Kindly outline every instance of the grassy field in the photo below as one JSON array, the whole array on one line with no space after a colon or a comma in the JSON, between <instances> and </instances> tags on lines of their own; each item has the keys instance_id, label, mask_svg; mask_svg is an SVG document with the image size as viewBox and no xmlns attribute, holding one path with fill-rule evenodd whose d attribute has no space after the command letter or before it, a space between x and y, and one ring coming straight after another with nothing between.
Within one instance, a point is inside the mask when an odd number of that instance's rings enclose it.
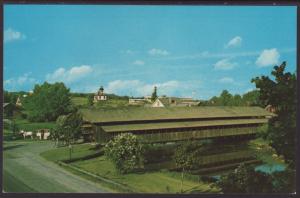
<instances>
[{"instance_id":1,"label":"grassy field","mask_svg":"<svg viewBox=\"0 0 300 198\"><path fill-rule=\"evenodd\" d=\"M61 147L59 148L58 148L46 151L41 153L40 155L50 161L54 161L54 162L58 161L69 160L70 156L69 149L68 147ZM79 144L77 145L73 145L72 156L72 158L78 158L90 155L94 154L100 151L92 148L96 147L90 144Z\"/></svg>"},{"instance_id":2,"label":"grassy field","mask_svg":"<svg viewBox=\"0 0 300 198\"><path fill-rule=\"evenodd\" d=\"M15 119L15 121L19 129L20 130L31 131L35 131L39 129L46 129L44 128L48 129L53 128L55 126L55 122L31 122L25 119Z\"/></svg>"},{"instance_id":3,"label":"grassy field","mask_svg":"<svg viewBox=\"0 0 300 198\"><path fill-rule=\"evenodd\" d=\"M107 98L109 99L105 101L99 101L94 104L94 107L97 109L104 109L102 108L106 109L115 108L126 107L130 104L128 104L128 99L124 99L118 98L111 99Z\"/></svg>"},{"instance_id":4,"label":"grassy field","mask_svg":"<svg viewBox=\"0 0 300 198\"><path fill-rule=\"evenodd\" d=\"M109 98L109 96L108 95L108 100L104 101L99 101L94 103L93 107L97 109L101 109L105 108L106 109L122 107L127 107L128 105L128 99L124 98ZM88 98L87 97L77 96L73 96L71 99L72 104L73 104L76 106L87 106L88 102Z\"/></svg>"},{"instance_id":5,"label":"grassy field","mask_svg":"<svg viewBox=\"0 0 300 198\"><path fill-rule=\"evenodd\" d=\"M72 105L73 103L75 106L86 105L88 101L88 98L86 97L78 97L80 96L76 97L75 96L71 98Z\"/></svg>"},{"instance_id":6,"label":"grassy field","mask_svg":"<svg viewBox=\"0 0 300 198\"><path fill-rule=\"evenodd\" d=\"M114 167L114 165L103 156L87 160L83 160L71 163L73 165L81 169L106 178L125 185L132 189L135 192L158 193L176 193L180 192L180 182L181 184L180 176L176 175L177 173L170 174L166 171L164 172L158 171L154 172L136 173L122 175L118 173ZM41 156L51 161L69 160L69 151L68 147L59 148L50 150L41 153ZM216 192L219 190L211 187L207 183L193 181L185 179L184 184L184 191L189 192L195 191L202 192ZM80 145L74 145L72 157L76 158L78 157L82 157L96 153L98 151L91 149L94 147L89 144L84 144Z\"/></svg>"},{"instance_id":7,"label":"grassy field","mask_svg":"<svg viewBox=\"0 0 300 198\"><path fill-rule=\"evenodd\" d=\"M114 167L114 165L103 156L88 160L71 163L75 166L84 170L117 182L125 185L129 187L135 191L133 192L158 193L179 193L180 191L181 180L179 174L171 174L167 171L161 171L138 173L134 173L126 174L122 175L118 173ZM206 183L193 181L185 179L184 181L183 188L184 192L189 193L195 191L204 193L213 192L218 192L218 189L212 187Z\"/></svg>"}]
</instances>

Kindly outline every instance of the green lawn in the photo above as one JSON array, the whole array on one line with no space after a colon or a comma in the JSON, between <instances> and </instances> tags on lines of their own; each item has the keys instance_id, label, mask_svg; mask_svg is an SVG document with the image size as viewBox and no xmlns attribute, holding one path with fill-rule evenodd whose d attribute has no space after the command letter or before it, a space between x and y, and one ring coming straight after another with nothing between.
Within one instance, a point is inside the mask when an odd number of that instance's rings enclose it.
<instances>
[{"instance_id":1,"label":"green lawn","mask_svg":"<svg viewBox=\"0 0 300 198\"><path fill-rule=\"evenodd\" d=\"M72 163L75 166L84 170L92 173L123 184L134 190L134 192L157 193L179 193L180 191L181 180L180 179L179 173L171 174L167 171L162 171L139 173L132 173L123 175L118 173L114 167L114 165L103 156L92 159L83 161L79 161ZM183 190L188 193L194 191L206 193L209 192L218 192L218 189L210 187L210 185L206 183L184 179Z\"/></svg>"},{"instance_id":2,"label":"green lawn","mask_svg":"<svg viewBox=\"0 0 300 198\"><path fill-rule=\"evenodd\" d=\"M59 148L58 148L47 151L41 153L41 156L45 158L50 161L58 161L67 160L70 158L69 147L61 147ZM79 144L77 145L73 145L72 158L78 158L83 157L89 155L95 154L96 153L100 151L92 148L96 147L90 144Z\"/></svg>"},{"instance_id":3,"label":"green lawn","mask_svg":"<svg viewBox=\"0 0 300 198\"><path fill-rule=\"evenodd\" d=\"M109 98L105 101L99 101L94 104L94 107L97 109L101 109L106 108L104 109L117 108L130 106L129 105L128 99L116 99L118 98L111 99L108 97Z\"/></svg>"},{"instance_id":4,"label":"green lawn","mask_svg":"<svg viewBox=\"0 0 300 198\"><path fill-rule=\"evenodd\" d=\"M77 96L79 97L73 97L72 96L71 101L75 106L86 105L88 101L88 98L86 97L81 97Z\"/></svg>"},{"instance_id":5,"label":"green lawn","mask_svg":"<svg viewBox=\"0 0 300 198\"><path fill-rule=\"evenodd\" d=\"M20 130L31 131L35 131L39 129L46 129L44 128L48 129L53 128L55 126L55 122L31 122L25 119L15 119L15 121L19 129Z\"/></svg>"}]
</instances>

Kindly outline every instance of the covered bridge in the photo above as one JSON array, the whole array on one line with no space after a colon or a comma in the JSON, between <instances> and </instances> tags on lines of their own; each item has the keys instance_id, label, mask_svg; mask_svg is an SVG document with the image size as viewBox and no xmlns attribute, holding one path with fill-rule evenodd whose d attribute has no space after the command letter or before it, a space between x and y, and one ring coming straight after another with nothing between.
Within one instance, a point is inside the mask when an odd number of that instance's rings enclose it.
<instances>
[{"instance_id":1,"label":"covered bridge","mask_svg":"<svg viewBox=\"0 0 300 198\"><path fill-rule=\"evenodd\" d=\"M166 142L179 141L189 139L203 139L230 136L235 136L255 134L259 126L268 122L268 119L275 115L259 107L200 107L183 107L161 108L149 108L137 107L113 109L103 109L99 110L81 109L85 121L84 130L86 134L93 134L94 140L100 143L105 143L118 134L129 132L135 134L144 142Z\"/></svg>"}]
</instances>

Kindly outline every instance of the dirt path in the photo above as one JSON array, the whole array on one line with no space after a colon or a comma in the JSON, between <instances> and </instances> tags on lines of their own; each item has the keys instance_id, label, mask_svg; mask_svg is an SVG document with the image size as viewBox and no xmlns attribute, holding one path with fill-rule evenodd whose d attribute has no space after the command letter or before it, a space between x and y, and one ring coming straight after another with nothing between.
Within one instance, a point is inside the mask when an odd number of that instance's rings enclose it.
<instances>
[{"instance_id":1,"label":"dirt path","mask_svg":"<svg viewBox=\"0 0 300 198\"><path fill-rule=\"evenodd\" d=\"M4 189L5 192L70 192L93 193L109 192L99 184L85 179L71 173L54 163L46 160L39 155L42 152L53 148L53 143L49 142L35 142L18 141L14 142L5 142L4 147L3 161Z\"/></svg>"}]
</instances>

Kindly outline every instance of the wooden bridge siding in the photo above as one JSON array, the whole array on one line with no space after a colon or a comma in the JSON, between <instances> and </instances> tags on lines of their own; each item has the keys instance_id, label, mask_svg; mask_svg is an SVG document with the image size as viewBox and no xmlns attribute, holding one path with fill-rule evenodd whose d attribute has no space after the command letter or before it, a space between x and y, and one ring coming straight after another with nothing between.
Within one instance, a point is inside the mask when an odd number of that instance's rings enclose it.
<instances>
[{"instance_id":1,"label":"wooden bridge siding","mask_svg":"<svg viewBox=\"0 0 300 198\"><path fill-rule=\"evenodd\" d=\"M224 153L216 154L201 156L200 155L198 165L201 166L206 166L212 164L224 163L229 162L235 160L239 160L248 159L252 157L254 157L253 152L249 150L242 150L244 151L239 151ZM176 165L174 161L170 160L169 161L154 163L146 164L145 166L150 169L158 169L162 168L171 169L176 169Z\"/></svg>"},{"instance_id":2,"label":"wooden bridge siding","mask_svg":"<svg viewBox=\"0 0 300 198\"><path fill-rule=\"evenodd\" d=\"M178 141L190 139L203 139L219 137L233 136L242 135L255 134L257 130L257 126L247 126L245 127L220 128L210 129L191 129L182 131L174 132L168 132L155 130L149 131L146 133L142 133L134 132L133 134L137 135L141 140L141 141L145 143L166 142ZM96 141L101 143L105 143L115 136L123 132L114 133L112 132L106 133L100 126L96 126Z\"/></svg>"},{"instance_id":3,"label":"wooden bridge siding","mask_svg":"<svg viewBox=\"0 0 300 198\"><path fill-rule=\"evenodd\" d=\"M140 138L142 142L149 143L158 142L177 141L191 139L203 139L219 137L231 136L244 135L251 134L255 134L256 132L257 127L245 127L241 128L230 128L222 129L224 128L214 129L193 130L181 132L154 132L146 134L142 134L134 133L136 135Z\"/></svg>"},{"instance_id":4,"label":"wooden bridge siding","mask_svg":"<svg viewBox=\"0 0 300 198\"><path fill-rule=\"evenodd\" d=\"M244 151L228 152L229 153L216 154L204 156L199 158L199 165L204 165L216 163L221 162L229 161L239 159L243 159L247 158L254 157L254 155L252 151L250 150L242 150Z\"/></svg>"}]
</instances>

